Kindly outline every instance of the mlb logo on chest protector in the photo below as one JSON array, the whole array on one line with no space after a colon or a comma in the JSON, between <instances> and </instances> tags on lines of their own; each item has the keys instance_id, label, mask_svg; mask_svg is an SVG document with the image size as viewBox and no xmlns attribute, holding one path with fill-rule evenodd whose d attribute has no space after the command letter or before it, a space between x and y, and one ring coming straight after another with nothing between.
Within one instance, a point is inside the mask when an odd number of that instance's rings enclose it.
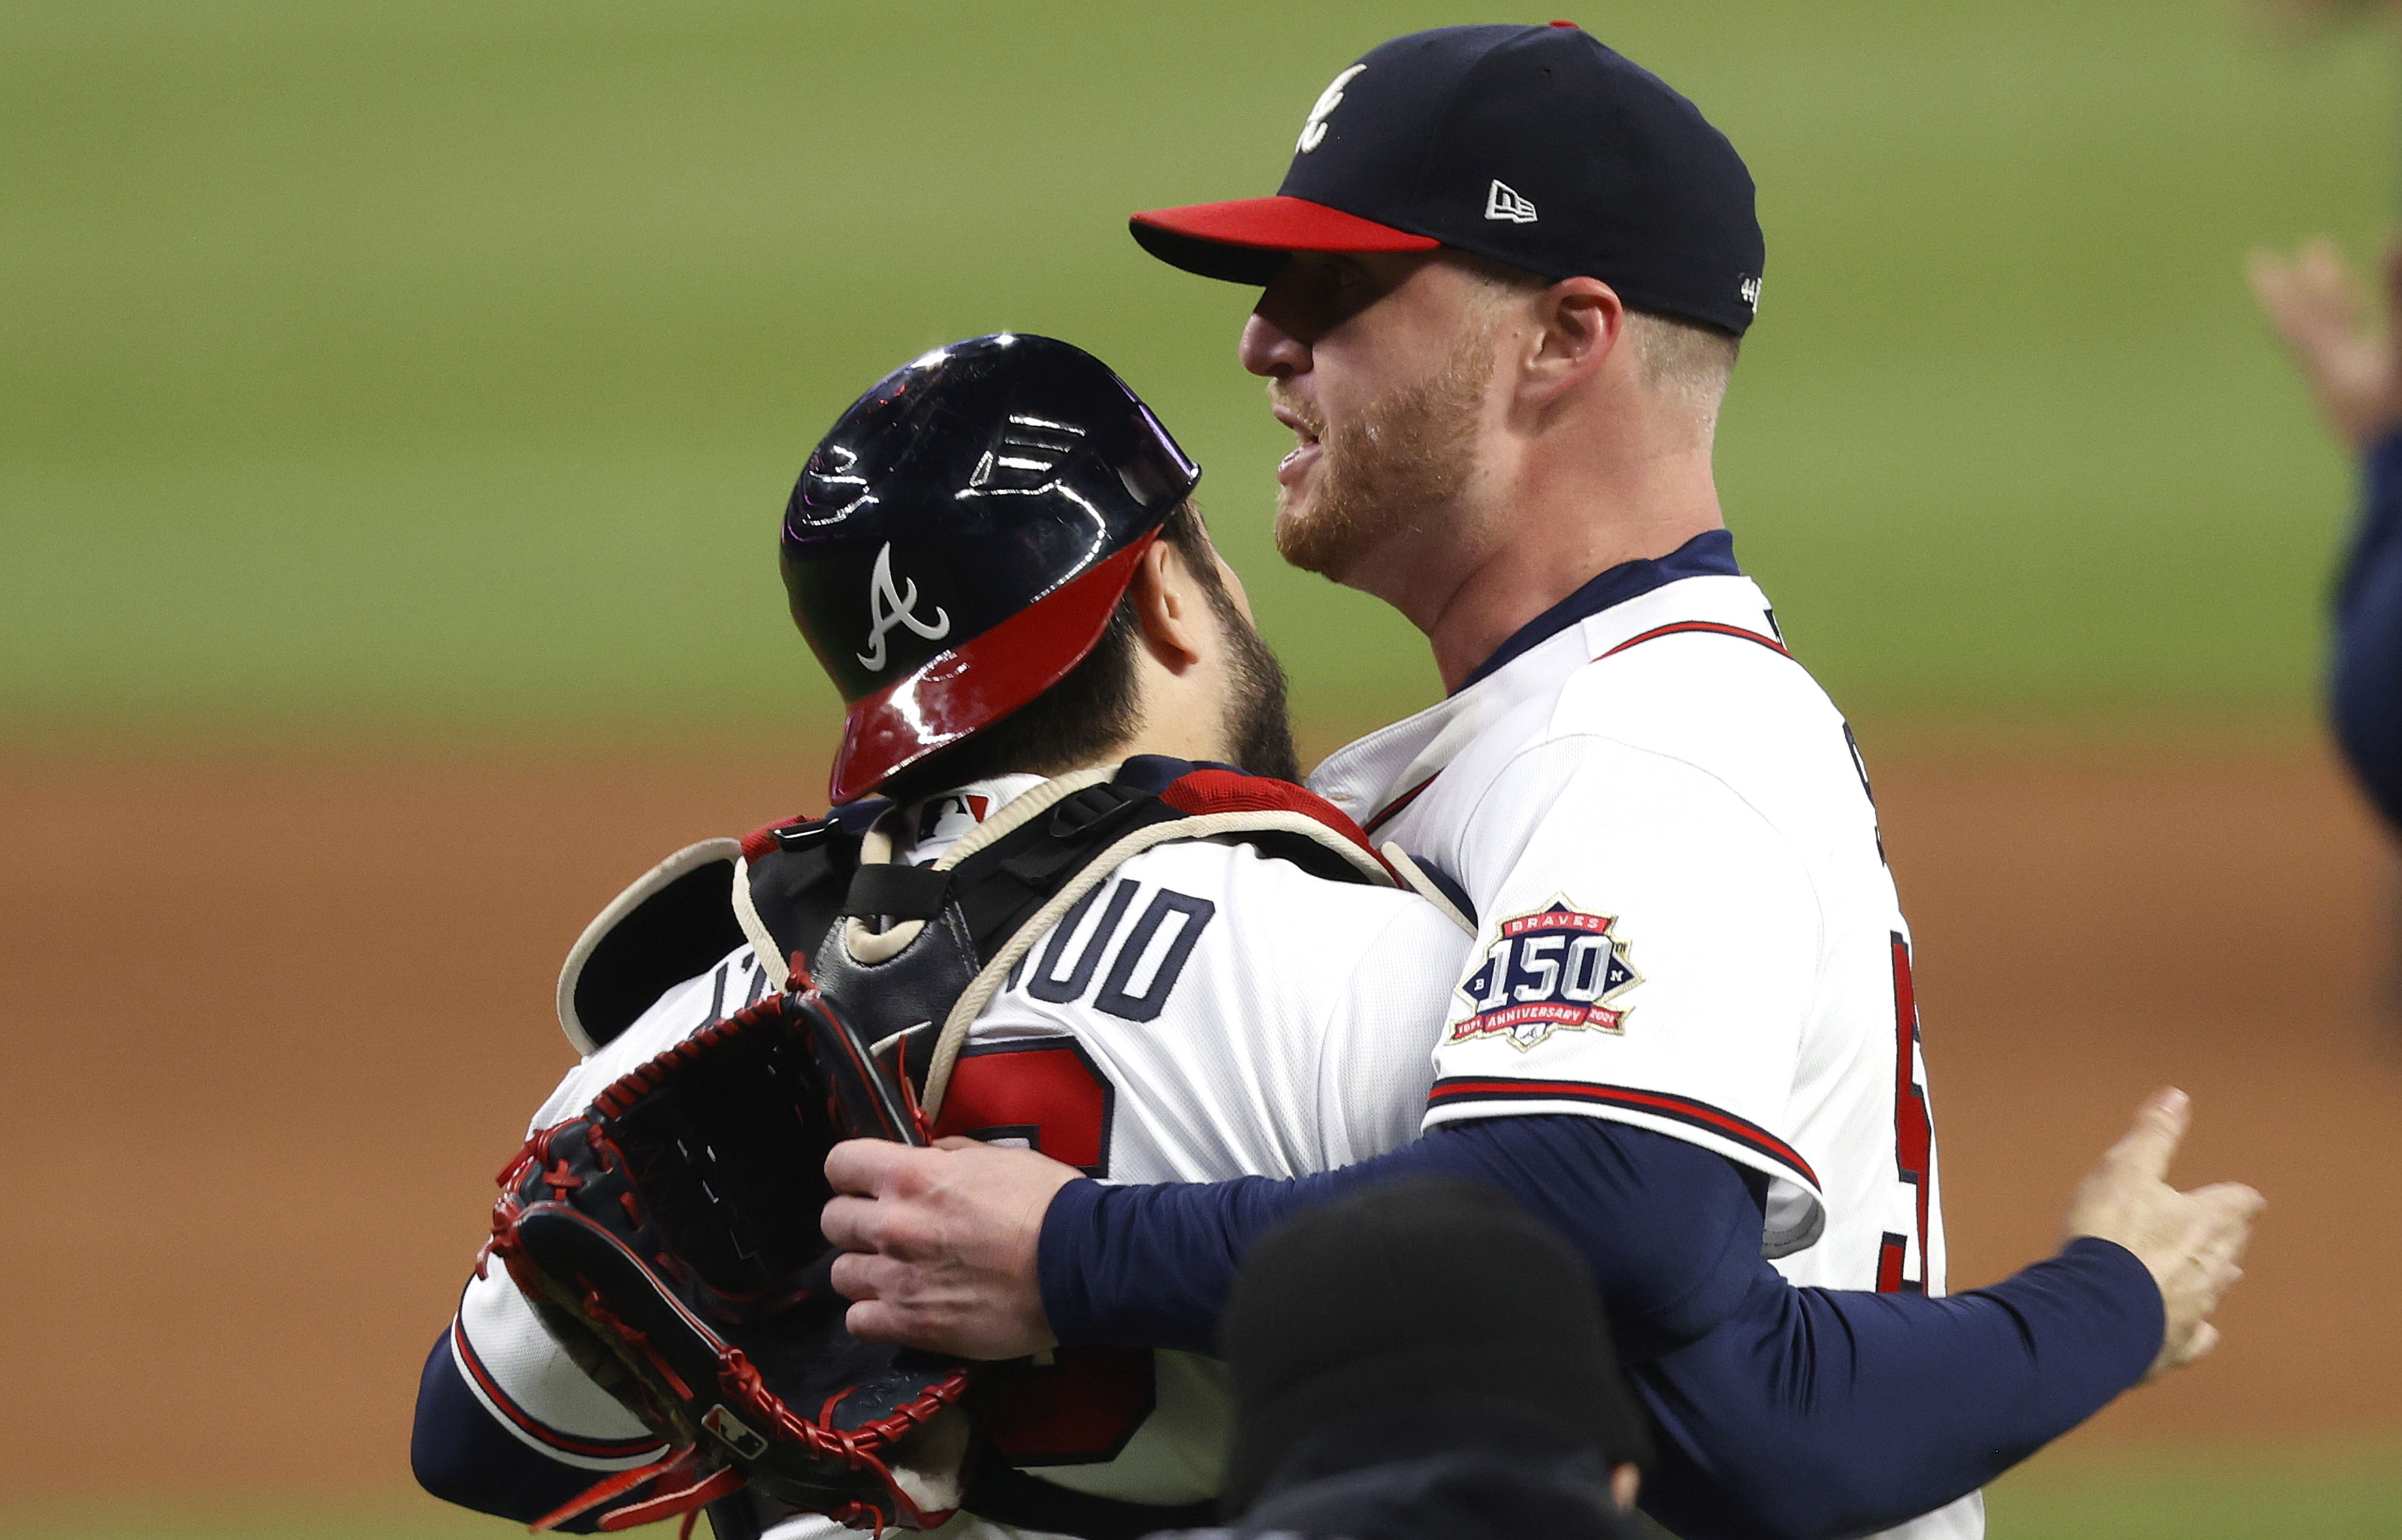
<instances>
[{"instance_id":1,"label":"mlb logo on chest protector","mask_svg":"<svg viewBox=\"0 0 2402 1540\"><path fill-rule=\"evenodd\" d=\"M1626 942L1613 933L1618 917L1581 912L1560 895L1542 909L1505 919L1481 967L1455 990L1469 1004L1471 1014L1451 1026L1449 1040L1456 1043L1499 1037L1525 1052L1562 1030L1621 1033L1631 1009L1609 1003L1643 981L1629 960Z\"/></svg>"},{"instance_id":2,"label":"mlb logo on chest protector","mask_svg":"<svg viewBox=\"0 0 2402 1540\"><path fill-rule=\"evenodd\" d=\"M735 1417L723 1404L716 1404L703 1419L703 1426L721 1439L739 1455L754 1459L766 1452L768 1447L766 1439Z\"/></svg>"},{"instance_id":3,"label":"mlb logo on chest protector","mask_svg":"<svg viewBox=\"0 0 2402 1540\"><path fill-rule=\"evenodd\" d=\"M954 840L963 837L988 818L992 800L988 795L956 791L930 799L920 810L917 838L920 844L940 839Z\"/></svg>"}]
</instances>

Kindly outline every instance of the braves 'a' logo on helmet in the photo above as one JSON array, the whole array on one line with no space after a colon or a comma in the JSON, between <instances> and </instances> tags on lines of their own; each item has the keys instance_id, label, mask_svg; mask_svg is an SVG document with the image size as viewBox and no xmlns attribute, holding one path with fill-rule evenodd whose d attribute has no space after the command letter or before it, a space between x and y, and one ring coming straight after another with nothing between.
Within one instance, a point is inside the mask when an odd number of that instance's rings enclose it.
<instances>
[{"instance_id":1,"label":"braves 'a' logo on helmet","mask_svg":"<svg viewBox=\"0 0 2402 1540\"><path fill-rule=\"evenodd\" d=\"M886 636L896 625L905 626L920 638L934 641L947 636L951 626L947 612L937 604L932 624L921 620L915 614L918 595L915 579L908 580L905 593L896 586L890 569L891 545L888 540L880 549L871 574L869 600L871 626L866 652L855 654L866 668L881 671L888 661Z\"/></svg>"},{"instance_id":2,"label":"braves 'a' logo on helmet","mask_svg":"<svg viewBox=\"0 0 2402 1540\"><path fill-rule=\"evenodd\" d=\"M1540 910L1504 919L1481 966L1455 989L1470 1012L1453 1025L1448 1036L1454 1043L1500 1036L1524 1052L1561 1030L1622 1032L1630 1009L1609 1003L1643 981L1629 958L1626 942L1613 932L1618 917L1580 911L1562 894Z\"/></svg>"}]
</instances>

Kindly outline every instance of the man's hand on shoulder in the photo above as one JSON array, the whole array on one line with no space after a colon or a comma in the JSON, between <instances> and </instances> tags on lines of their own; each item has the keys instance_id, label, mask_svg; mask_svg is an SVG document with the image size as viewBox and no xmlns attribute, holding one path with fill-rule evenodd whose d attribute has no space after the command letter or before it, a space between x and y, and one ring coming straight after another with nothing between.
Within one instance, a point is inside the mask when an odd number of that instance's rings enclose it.
<instances>
[{"instance_id":1,"label":"man's hand on shoulder","mask_svg":"<svg viewBox=\"0 0 2402 1540\"><path fill-rule=\"evenodd\" d=\"M2147 1379L2189 1363L2212 1350L2219 1336L2207 1318L2227 1290L2243 1274L2239 1264L2265 1199L2257 1190L2239 1183L2221 1183L2185 1193L2167 1182L2168 1167L2189 1122L2189 1100L2181 1090L2159 1092L2141 1107L2132 1127L2084 1180L2071 1204L2064 1226L2068 1239L2093 1236L2119 1244L2145 1263L2160 1290L2166 1322L2163 1341Z\"/></svg>"},{"instance_id":2,"label":"man's hand on shoulder","mask_svg":"<svg viewBox=\"0 0 2402 1540\"><path fill-rule=\"evenodd\" d=\"M831 1150L824 1170L835 1195L825 1208L821 1226L828 1240L848 1252L833 1264L833 1286L852 1300L847 1326L857 1338L992 1361L1027 1355L1056 1345L1042 1304L1037 1257L1044 1216L1055 1194L1080 1175L1076 1169L1035 1152L953 1137L923 1149L876 1140L847 1141Z\"/></svg>"}]
</instances>

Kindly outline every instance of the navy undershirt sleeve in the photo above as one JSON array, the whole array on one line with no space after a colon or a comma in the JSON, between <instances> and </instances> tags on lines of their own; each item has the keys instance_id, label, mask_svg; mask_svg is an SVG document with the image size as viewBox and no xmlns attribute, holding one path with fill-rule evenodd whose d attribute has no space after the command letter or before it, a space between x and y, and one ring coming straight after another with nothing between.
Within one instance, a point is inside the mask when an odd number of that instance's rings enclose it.
<instances>
[{"instance_id":1,"label":"navy undershirt sleeve","mask_svg":"<svg viewBox=\"0 0 2402 1540\"><path fill-rule=\"evenodd\" d=\"M2117 1244L2090 1237L1991 1287L1950 1298L1792 1287L1763 1262L1752 1274L1750 1293L1732 1319L1697 1342L1630 1371L1655 1421L1661 1461L1645 1484L1643 1506L1685 1540L1814 1540L1887 1528L1967 1494L2078 1423L2142 1378L2157 1353L2164 1326L2160 1292L2143 1263Z\"/></svg>"},{"instance_id":2,"label":"navy undershirt sleeve","mask_svg":"<svg viewBox=\"0 0 2402 1540\"><path fill-rule=\"evenodd\" d=\"M529 1523L593 1486L610 1473L552 1461L512 1435L478 1401L461 1374L445 1330L424 1365L413 1423L410 1454L413 1473L422 1488L434 1496L472 1510ZM559 1533L598 1533L598 1512L559 1524ZM649 1484L617 1500L620 1504L649 1495Z\"/></svg>"},{"instance_id":3,"label":"navy undershirt sleeve","mask_svg":"<svg viewBox=\"0 0 2402 1540\"><path fill-rule=\"evenodd\" d=\"M1251 1177L1219 1183L1111 1187L1084 1179L1061 1190L1046 1214L1038 1255L1042 1293L1052 1329L1065 1344L1107 1342L1213 1352L1219 1318L1248 1245L1290 1216L1370 1186L1414 1176L1447 1176L1498 1188L1575 1243L1597 1279L1623 1356L1642 1358L1698 1337L1738 1305L1759 1253L1761 1216L1758 1198L1731 1162L1686 1141L1599 1119L1525 1115L1445 1125L1401 1150L1333 1172L1289 1180Z\"/></svg>"},{"instance_id":4,"label":"navy undershirt sleeve","mask_svg":"<svg viewBox=\"0 0 2402 1540\"><path fill-rule=\"evenodd\" d=\"M1691 1540L1739 1535L1831 1537L1891 1525L1964 1495L2077 1424L2143 1376L2164 1329L2159 1291L2142 1263L2111 1243L2083 1240L1995 1287L1953 1299L1795 1288L1759 1257L1761 1214L1754 1190L1727 1161L1683 1141L1594 1119L1528 1116L1446 1125L1401 1151L1335 1173L1298 1179L1116 1187L1081 1180L1062 1189L1045 1217L1038 1258L1044 1305L1060 1341L1211 1351L1218 1316L1248 1246L1288 1216L1378 1181L1435 1173L1486 1182L1559 1229L1589 1261L1624 1356L1659 1425L1663 1454L1644 1503Z\"/></svg>"},{"instance_id":5,"label":"navy undershirt sleeve","mask_svg":"<svg viewBox=\"0 0 2402 1540\"><path fill-rule=\"evenodd\" d=\"M2336 648L2330 676L2330 707L2339 741L2356 776L2390 822L2402 827L2402 431L2381 439L2365 456L2363 506L2350 555L2336 592Z\"/></svg>"}]
</instances>

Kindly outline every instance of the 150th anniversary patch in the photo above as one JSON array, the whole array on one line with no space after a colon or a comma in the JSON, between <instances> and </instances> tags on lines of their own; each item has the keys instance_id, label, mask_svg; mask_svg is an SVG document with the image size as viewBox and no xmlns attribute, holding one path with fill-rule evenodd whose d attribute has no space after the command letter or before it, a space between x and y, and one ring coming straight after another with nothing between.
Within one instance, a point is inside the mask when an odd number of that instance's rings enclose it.
<instances>
[{"instance_id":1,"label":"150th anniversary patch","mask_svg":"<svg viewBox=\"0 0 2402 1540\"><path fill-rule=\"evenodd\" d=\"M1481 967L1455 989L1472 1012L1451 1027L1448 1039L1456 1043L1500 1036L1524 1052L1563 1030L1621 1033L1630 1009L1609 1003L1642 981L1629 959L1626 942L1612 932L1618 917L1580 912L1563 894L1541 910L1505 919Z\"/></svg>"}]
</instances>

